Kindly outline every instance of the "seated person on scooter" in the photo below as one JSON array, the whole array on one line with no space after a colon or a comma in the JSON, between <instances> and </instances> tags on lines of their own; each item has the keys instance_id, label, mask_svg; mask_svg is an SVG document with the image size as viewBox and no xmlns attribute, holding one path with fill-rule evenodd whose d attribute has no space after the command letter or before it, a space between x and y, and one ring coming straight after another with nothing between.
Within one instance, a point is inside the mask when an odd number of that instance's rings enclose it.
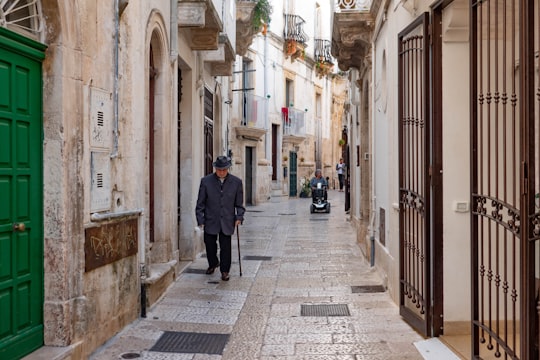
<instances>
[{"instance_id":1,"label":"seated person on scooter","mask_svg":"<svg viewBox=\"0 0 540 360\"><path fill-rule=\"evenodd\" d=\"M317 188L317 186L320 182L322 188L325 190L323 190L324 196L324 200L327 200L327 193L326 189L328 185L326 179L322 177L322 171L318 168L315 172L315 176L311 179L310 184L312 192L312 197L315 202L315 191Z\"/></svg>"}]
</instances>

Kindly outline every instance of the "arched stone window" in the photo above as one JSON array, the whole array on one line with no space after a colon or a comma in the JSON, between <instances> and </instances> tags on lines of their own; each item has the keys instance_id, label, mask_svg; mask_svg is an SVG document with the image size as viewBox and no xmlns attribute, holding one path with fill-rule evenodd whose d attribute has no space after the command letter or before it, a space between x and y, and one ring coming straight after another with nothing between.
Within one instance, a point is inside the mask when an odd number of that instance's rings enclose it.
<instances>
[{"instance_id":1,"label":"arched stone window","mask_svg":"<svg viewBox=\"0 0 540 360\"><path fill-rule=\"evenodd\" d=\"M41 7L41 2L38 0L4 0L0 2L0 26L6 28L23 35L39 41L43 25L43 21Z\"/></svg>"}]
</instances>

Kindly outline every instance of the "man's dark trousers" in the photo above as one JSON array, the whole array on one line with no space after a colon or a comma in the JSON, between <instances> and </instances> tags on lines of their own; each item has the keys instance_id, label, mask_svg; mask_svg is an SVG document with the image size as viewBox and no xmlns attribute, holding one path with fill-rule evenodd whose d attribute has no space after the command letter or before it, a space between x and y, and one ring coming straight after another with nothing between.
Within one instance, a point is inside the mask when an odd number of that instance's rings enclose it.
<instances>
[{"instance_id":1,"label":"man's dark trousers","mask_svg":"<svg viewBox=\"0 0 540 360\"><path fill-rule=\"evenodd\" d=\"M220 255L220 260L219 260L221 272L230 272L231 264L231 235L226 235L221 231L219 235ZM213 234L209 234L205 232L204 234L204 238L209 266L214 267L218 264L217 251L217 247L218 235Z\"/></svg>"}]
</instances>

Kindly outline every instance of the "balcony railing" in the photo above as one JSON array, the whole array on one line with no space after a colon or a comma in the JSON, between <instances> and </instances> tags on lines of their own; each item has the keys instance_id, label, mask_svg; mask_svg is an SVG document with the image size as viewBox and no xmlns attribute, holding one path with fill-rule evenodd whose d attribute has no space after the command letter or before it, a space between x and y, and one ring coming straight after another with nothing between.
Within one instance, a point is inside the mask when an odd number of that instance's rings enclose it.
<instances>
[{"instance_id":1,"label":"balcony railing","mask_svg":"<svg viewBox=\"0 0 540 360\"><path fill-rule=\"evenodd\" d=\"M322 62L334 64L334 60L332 56L331 55L331 41L327 40L319 39L314 39L315 44L314 53L314 58L316 62Z\"/></svg>"},{"instance_id":2,"label":"balcony railing","mask_svg":"<svg viewBox=\"0 0 540 360\"><path fill-rule=\"evenodd\" d=\"M308 41L309 37L303 30L303 25L305 24L305 20L301 17L297 15L288 14L284 14L285 19L284 38L286 40L293 40L298 42L304 44Z\"/></svg>"},{"instance_id":3,"label":"balcony railing","mask_svg":"<svg viewBox=\"0 0 540 360\"><path fill-rule=\"evenodd\" d=\"M371 5L372 1L373 0L336 0L336 12L344 11L368 11Z\"/></svg>"},{"instance_id":4,"label":"balcony railing","mask_svg":"<svg viewBox=\"0 0 540 360\"><path fill-rule=\"evenodd\" d=\"M244 126L260 128L265 128L265 107L267 99L262 97L246 93L244 94L243 113L243 118L241 124Z\"/></svg>"},{"instance_id":5,"label":"balcony railing","mask_svg":"<svg viewBox=\"0 0 540 360\"><path fill-rule=\"evenodd\" d=\"M295 109L291 107L283 107L282 110L283 135L288 136L304 137L306 133L305 124L305 112L301 110Z\"/></svg>"}]
</instances>

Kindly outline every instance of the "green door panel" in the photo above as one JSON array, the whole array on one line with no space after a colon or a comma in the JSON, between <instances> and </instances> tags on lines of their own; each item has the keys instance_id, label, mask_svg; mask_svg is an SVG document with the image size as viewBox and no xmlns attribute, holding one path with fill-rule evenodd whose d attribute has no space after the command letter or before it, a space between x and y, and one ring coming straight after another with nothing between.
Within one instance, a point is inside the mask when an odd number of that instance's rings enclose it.
<instances>
[{"instance_id":1,"label":"green door panel","mask_svg":"<svg viewBox=\"0 0 540 360\"><path fill-rule=\"evenodd\" d=\"M0 360L18 359L43 345L43 245L42 134L42 99L41 62L44 46L0 28Z\"/></svg>"}]
</instances>

